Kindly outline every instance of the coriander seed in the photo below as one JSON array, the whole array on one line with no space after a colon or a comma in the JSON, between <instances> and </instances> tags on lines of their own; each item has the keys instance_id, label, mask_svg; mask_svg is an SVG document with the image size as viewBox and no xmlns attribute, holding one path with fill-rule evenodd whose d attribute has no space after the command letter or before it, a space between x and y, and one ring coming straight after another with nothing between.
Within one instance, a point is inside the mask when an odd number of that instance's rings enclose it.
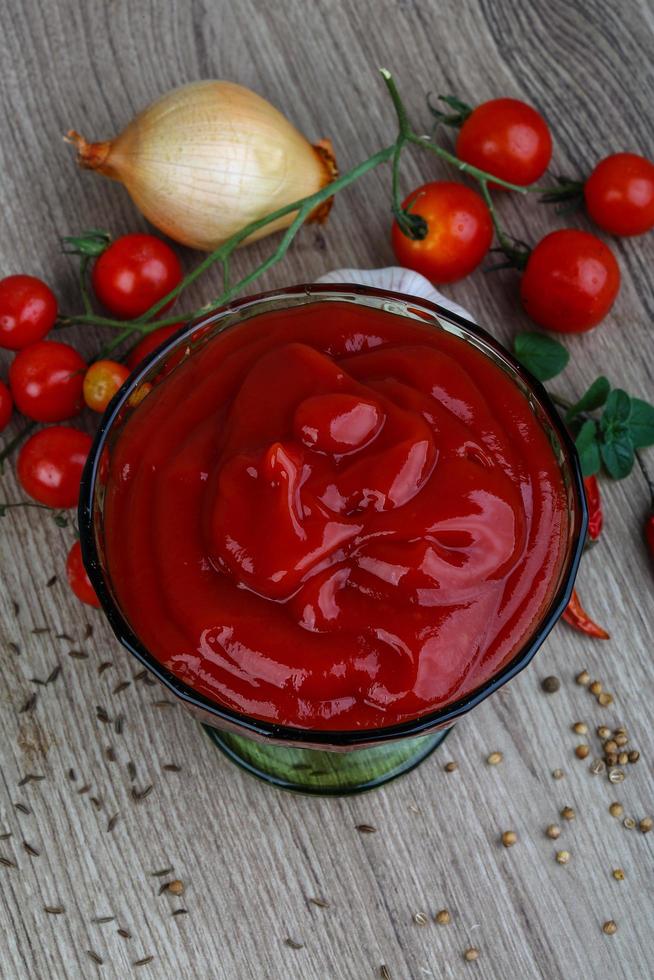
<instances>
[{"instance_id":1,"label":"coriander seed","mask_svg":"<svg viewBox=\"0 0 654 980\"><path fill-rule=\"evenodd\" d=\"M183 882L179 879L175 879L167 884L167 891L174 895L178 896L183 894L185 889Z\"/></svg>"},{"instance_id":2,"label":"coriander seed","mask_svg":"<svg viewBox=\"0 0 654 980\"><path fill-rule=\"evenodd\" d=\"M617 868L612 870L612 875L615 880L624 880L625 876L623 869Z\"/></svg>"},{"instance_id":3,"label":"coriander seed","mask_svg":"<svg viewBox=\"0 0 654 980\"><path fill-rule=\"evenodd\" d=\"M559 780L563 778L564 778L565 772L561 769L556 769L552 771L552 775L555 780Z\"/></svg>"},{"instance_id":4,"label":"coriander seed","mask_svg":"<svg viewBox=\"0 0 654 980\"><path fill-rule=\"evenodd\" d=\"M631 763L635 763L639 760L640 756L640 752L637 750L631 750L628 754L628 761Z\"/></svg>"},{"instance_id":5,"label":"coriander seed","mask_svg":"<svg viewBox=\"0 0 654 980\"><path fill-rule=\"evenodd\" d=\"M643 833L647 833L651 831L654 824L654 820L650 817L646 817L641 819L639 823L639 830Z\"/></svg>"},{"instance_id":6,"label":"coriander seed","mask_svg":"<svg viewBox=\"0 0 654 980\"><path fill-rule=\"evenodd\" d=\"M576 683L582 686L587 686L590 681L590 676L587 670L582 670L575 678Z\"/></svg>"},{"instance_id":7,"label":"coriander seed","mask_svg":"<svg viewBox=\"0 0 654 980\"><path fill-rule=\"evenodd\" d=\"M477 960L479 956L479 950L474 947L470 947L464 951L463 955L464 959L468 962L472 962Z\"/></svg>"},{"instance_id":8,"label":"coriander seed","mask_svg":"<svg viewBox=\"0 0 654 980\"><path fill-rule=\"evenodd\" d=\"M624 808L622 804L618 802L614 802L610 804L609 809L610 815L616 818L622 816L624 812Z\"/></svg>"},{"instance_id":9,"label":"coriander seed","mask_svg":"<svg viewBox=\"0 0 654 980\"><path fill-rule=\"evenodd\" d=\"M456 771L458 768L458 763L454 761L450 761L444 766L444 770L449 773Z\"/></svg>"},{"instance_id":10,"label":"coriander seed","mask_svg":"<svg viewBox=\"0 0 654 980\"><path fill-rule=\"evenodd\" d=\"M624 781L625 775L623 770L616 768L611 768L608 775L609 781L614 784Z\"/></svg>"},{"instance_id":11,"label":"coriander seed","mask_svg":"<svg viewBox=\"0 0 654 980\"><path fill-rule=\"evenodd\" d=\"M440 925L448 925L451 921L451 915L448 909L440 909L436 914L434 918L436 922Z\"/></svg>"},{"instance_id":12,"label":"coriander seed","mask_svg":"<svg viewBox=\"0 0 654 980\"><path fill-rule=\"evenodd\" d=\"M577 722L572 725L572 730L576 733L581 735L585 735L588 731L588 727L586 723L582 722Z\"/></svg>"},{"instance_id":13,"label":"coriander seed","mask_svg":"<svg viewBox=\"0 0 654 980\"><path fill-rule=\"evenodd\" d=\"M597 775L603 773L606 769L606 764L604 760L597 758L592 763L590 767L590 771L593 775Z\"/></svg>"},{"instance_id":14,"label":"coriander seed","mask_svg":"<svg viewBox=\"0 0 654 980\"><path fill-rule=\"evenodd\" d=\"M558 839L561 833L561 829L558 825L554 824L550 824L546 829L545 834L551 839Z\"/></svg>"},{"instance_id":15,"label":"coriander seed","mask_svg":"<svg viewBox=\"0 0 654 980\"><path fill-rule=\"evenodd\" d=\"M613 739L608 739L604 744L604 751L609 754L617 752L618 747L617 742Z\"/></svg>"},{"instance_id":16,"label":"coriander seed","mask_svg":"<svg viewBox=\"0 0 654 980\"><path fill-rule=\"evenodd\" d=\"M543 679L541 683L541 689L547 693L553 693L557 692L560 688L560 680L555 676L551 675Z\"/></svg>"},{"instance_id":17,"label":"coriander seed","mask_svg":"<svg viewBox=\"0 0 654 980\"><path fill-rule=\"evenodd\" d=\"M508 848L512 846L516 843L518 839L517 834L513 831L505 831L502 835L502 843L504 847Z\"/></svg>"},{"instance_id":18,"label":"coriander seed","mask_svg":"<svg viewBox=\"0 0 654 980\"><path fill-rule=\"evenodd\" d=\"M624 765L628 764L629 758L627 752L622 752L618 754L618 765Z\"/></svg>"},{"instance_id":19,"label":"coriander seed","mask_svg":"<svg viewBox=\"0 0 654 980\"><path fill-rule=\"evenodd\" d=\"M597 734L600 739L607 739L610 737L611 733L610 729L606 725L602 725L597 727Z\"/></svg>"},{"instance_id":20,"label":"coriander seed","mask_svg":"<svg viewBox=\"0 0 654 980\"><path fill-rule=\"evenodd\" d=\"M616 933L618 928L616 923L612 920L608 920L603 924L602 929L604 933L608 935L612 935Z\"/></svg>"},{"instance_id":21,"label":"coriander seed","mask_svg":"<svg viewBox=\"0 0 654 980\"><path fill-rule=\"evenodd\" d=\"M588 745L583 743L576 746L575 751L576 756L580 759L585 759L589 755L590 749Z\"/></svg>"},{"instance_id":22,"label":"coriander seed","mask_svg":"<svg viewBox=\"0 0 654 980\"><path fill-rule=\"evenodd\" d=\"M636 828L636 820L632 817L626 817L623 821L623 825L626 829L630 830Z\"/></svg>"},{"instance_id":23,"label":"coriander seed","mask_svg":"<svg viewBox=\"0 0 654 980\"><path fill-rule=\"evenodd\" d=\"M503 754L498 751L494 751L488 755L487 759L487 763L492 766L497 765L502 762L503 758Z\"/></svg>"},{"instance_id":24,"label":"coriander seed","mask_svg":"<svg viewBox=\"0 0 654 980\"><path fill-rule=\"evenodd\" d=\"M427 916L424 912L420 911L414 914L413 918L415 923L421 926L427 925L428 920Z\"/></svg>"},{"instance_id":25,"label":"coriander seed","mask_svg":"<svg viewBox=\"0 0 654 980\"><path fill-rule=\"evenodd\" d=\"M566 851L567 850L563 850L556 853L556 861L560 864L565 864L569 863L571 857L570 852Z\"/></svg>"},{"instance_id":26,"label":"coriander seed","mask_svg":"<svg viewBox=\"0 0 654 980\"><path fill-rule=\"evenodd\" d=\"M562 818L568 821L572 821L576 818L576 814L573 808L568 805L561 810L561 814Z\"/></svg>"},{"instance_id":27,"label":"coriander seed","mask_svg":"<svg viewBox=\"0 0 654 980\"><path fill-rule=\"evenodd\" d=\"M618 754L614 752L610 753L607 753L605 757L606 762L608 766L616 766L618 759Z\"/></svg>"},{"instance_id":28,"label":"coriander seed","mask_svg":"<svg viewBox=\"0 0 654 980\"><path fill-rule=\"evenodd\" d=\"M602 706L607 706L613 703L613 696L607 692L603 692L599 694L597 699L599 704Z\"/></svg>"},{"instance_id":29,"label":"coriander seed","mask_svg":"<svg viewBox=\"0 0 654 980\"><path fill-rule=\"evenodd\" d=\"M597 681L593 681L589 687L590 692L594 695L599 695L602 691L602 686L601 682Z\"/></svg>"},{"instance_id":30,"label":"coriander seed","mask_svg":"<svg viewBox=\"0 0 654 980\"><path fill-rule=\"evenodd\" d=\"M628 739L627 735L622 732L618 732L615 735L615 741L618 747L624 747L628 743Z\"/></svg>"}]
</instances>

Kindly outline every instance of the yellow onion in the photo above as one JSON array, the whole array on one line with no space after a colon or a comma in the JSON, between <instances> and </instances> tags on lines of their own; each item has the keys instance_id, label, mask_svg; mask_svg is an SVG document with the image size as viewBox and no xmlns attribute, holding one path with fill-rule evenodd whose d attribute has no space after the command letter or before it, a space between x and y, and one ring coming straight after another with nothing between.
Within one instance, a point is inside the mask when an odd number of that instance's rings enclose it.
<instances>
[{"instance_id":1,"label":"yellow onion","mask_svg":"<svg viewBox=\"0 0 654 980\"><path fill-rule=\"evenodd\" d=\"M337 173L330 142L324 139L314 146L271 104L243 86L225 81L202 81L174 89L137 115L118 136L109 141L90 143L72 129L67 137L76 145L79 165L122 183L143 215L160 230L185 246L211 251L251 222L293 202L314 193L334 179ZM256 231L247 242L288 226L295 215L290 214ZM325 220L329 211L331 199L312 212L309 220Z\"/></svg>"}]
</instances>

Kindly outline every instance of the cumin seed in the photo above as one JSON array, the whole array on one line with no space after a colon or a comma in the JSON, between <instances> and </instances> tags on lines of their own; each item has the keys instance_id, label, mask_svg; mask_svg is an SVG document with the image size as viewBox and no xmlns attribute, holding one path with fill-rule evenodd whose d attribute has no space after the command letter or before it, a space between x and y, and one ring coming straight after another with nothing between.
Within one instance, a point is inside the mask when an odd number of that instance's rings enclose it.
<instances>
[{"instance_id":1,"label":"cumin seed","mask_svg":"<svg viewBox=\"0 0 654 980\"><path fill-rule=\"evenodd\" d=\"M88 955L95 963L99 965L103 965L104 961L102 957L93 950L86 950Z\"/></svg>"},{"instance_id":2,"label":"cumin seed","mask_svg":"<svg viewBox=\"0 0 654 980\"><path fill-rule=\"evenodd\" d=\"M104 661L99 665L98 670L98 675L102 675L106 670L114 666L113 662L108 661Z\"/></svg>"},{"instance_id":3,"label":"cumin seed","mask_svg":"<svg viewBox=\"0 0 654 980\"><path fill-rule=\"evenodd\" d=\"M188 910L184 908L180 908L173 911L172 914L173 917L176 916L188 914Z\"/></svg>"},{"instance_id":4,"label":"cumin seed","mask_svg":"<svg viewBox=\"0 0 654 980\"><path fill-rule=\"evenodd\" d=\"M46 588L50 588L55 585L58 579L56 574L55 573L46 583Z\"/></svg>"},{"instance_id":5,"label":"cumin seed","mask_svg":"<svg viewBox=\"0 0 654 980\"><path fill-rule=\"evenodd\" d=\"M165 868L152 872L151 871L151 876L156 877L162 877L167 875L173 872L173 866Z\"/></svg>"},{"instance_id":6,"label":"cumin seed","mask_svg":"<svg viewBox=\"0 0 654 980\"><path fill-rule=\"evenodd\" d=\"M388 968L385 964L380 964L380 976L381 980L392 980L390 972Z\"/></svg>"},{"instance_id":7,"label":"cumin seed","mask_svg":"<svg viewBox=\"0 0 654 980\"><path fill-rule=\"evenodd\" d=\"M91 788L91 784L86 784L78 790L78 795L83 795L88 792L89 792Z\"/></svg>"},{"instance_id":8,"label":"cumin seed","mask_svg":"<svg viewBox=\"0 0 654 980\"><path fill-rule=\"evenodd\" d=\"M105 748L105 756L108 762L116 762L117 760L116 754L114 748L110 745Z\"/></svg>"},{"instance_id":9,"label":"cumin seed","mask_svg":"<svg viewBox=\"0 0 654 980\"><path fill-rule=\"evenodd\" d=\"M43 627L32 628L31 633L34 635L40 635L49 633L51 631L50 627L45 626Z\"/></svg>"},{"instance_id":10,"label":"cumin seed","mask_svg":"<svg viewBox=\"0 0 654 980\"><path fill-rule=\"evenodd\" d=\"M0 834L0 841L6 840L12 837L12 832L7 832L5 833Z\"/></svg>"},{"instance_id":11,"label":"cumin seed","mask_svg":"<svg viewBox=\"0 0 654 980\"><path fill-rule=\"evenodd\" d=\"M36 684L40 686L46 686L47 682L47 681L34 677L32 677L31 679L30 677L30 682Z\"/></svg>"},{"instance_id":12,"label":"cumin seed","mask_svg":"<svg viewBox=\"0 0 654 980\"><path fill-rule=\"evenodd\" d=\"M168 890L169 886L171 883L171 881L167 881L163 883L162 883L158 891L158 896L160 896L165 892Z\"/></svg>"},{"instance_id":13,"label":"cumin seed","mask_svg":"<svg viewBox=\"0 0 654 980\"><path fill-rule=\"evenodd\" d=\"M156 701L152 703L154 707L162 709L165 708L173 708L177 706L175 702L169 701L170 700L162 700Z\"/></svg>"},{"instance_id":14,"label":"cumin seed","mask_svg":"<svg viewBox=\"0 0 654 980\"><path fill-rule=\"evenodd\" d=\"M150 955L133 962L132 965L135 967L139 967L147 964L153 961L154 956Z\"/></svg>"},{"instance_id":15,"label":"cumin seed","mask_svg":"<svg viewBox=\"0 0 654 980\"><path fill-rule=\"evenodd\" d=\"M90 623L86 623L85 628L84 635L84 639L89 639L93 634L93 627Z\"/></svg>"},{"instance_id":16,"label":"cumin seed","mask_svg":"<svg viewBox=\"0 0 654 980\"><path fill-rule=\"evenodd\" d=\"M89 656L87 652L77 649L70 649L67 655L74 659L83 660L88 659Z\"/></svg>"},{"instance_id":17,"label":"cumin seed","mask_svg":"<svg viewBox=\"0 0 654 980\"><path fill-rule=\"evenodd\" d=\"M116 734L118 735L122 734L123 729L124 725L124 715L119 714L116 718L114 722L114 729Z\"/></svg>"},{"instance_id":18,"label":"cumin seed","mask_svg":"<svg viewBox=\"0 0 654 980\"><path fill-rule=\"evenodd\" d=\"M114 688L112 692L113 695L117 695L121 693L125 690L131 685L131 681L123 681Z\"/></svg>"},{"instance_id":19,"label":"cumin seed","mask_svg":"<svg viewBox=\"0 0 654 980\"><path fill-rule=\"evenodd\" d=\"M75 770L71 767L68 771L68 776L69 780L74 781L76 781L77 777Z\"/></svg>"},{"instance_id":20,"label":"cumin seed","mask_svg":"<svg viewBox=\"0 0 654 980\"><path fill-rule=\"evenodd\" d=\"M118 812L111 816L107 824L106 832L111 833L115 827L118 821L119 817L119 813Z\"/></svg>"},{"instance_id":21,"label":"cumin seed","mask_svg":"<svg viewBox=\"0 0 654 980\"><path fill-rule=\"evenodd\" d=\"M7 641L6 645L9 650L17 656L21 655L20 654L20 649L17 643L13 641Z\"/></svg>"},{"instance_id":22,"label":"cumin seed","mask_svg":"<svg viewBox=\"0 0 654 980\"><path fill-rule=\"evenodd\" d=\"M18 602L14 599L12 597L12 601L11 599L14 614L16 617L19 616L20 612L20 606Z\"/></svg>"},{"instance_id":23,"label":"cumin seed","mask_svg":"<svg viewBox=\"0 0 654 980\"><path fill-rule=\"evenodd\" d=\"M304 948L304 943L299 943L290 937L286 937L284 941L285 945L292 949L297 950Z\"/></svg>"},{"instance_id":24,"label":"cumin seed","mask_svg":"<svg viewBox=\"0 0 654 980\"><path fill-rule=\"evenodd\" d=\"M133 782L136 778L137 773L135 764L131 760L127 764L128 775Z\"/></svg>"},{"instance_id":25,"label":"cumin seed","mask_svg":"<svg viewBox=\"0 0 654 980\"><path fill-rule=\"evenodd\" d=\"M50 684L55 682L61 672L61 665L57 664L52 670L46 679L46 684Z\"/></svg>"},{"instance_id":26,"label":"cumin seed","mask_svg":"<svg viewBox=\"0 0 654 980\"><path fill-rule=\"evenodd\" d=\"M116 917L111 915L109 916L97 917L92 919L91 922L94 924L102 925L110 922L115 921Z\"/></svg>"},{"instance_id":27,"label":"cumin seed","mask_svg":"<svg viewBox=\"0 0 654 980\"><path fill-rule=\"evenodd\" d=\"M132 934L127 930L123 928L118 928L117 930L117 934L126 939L130 939L132 938Z\"/></svg>"},{"instance_id":28,"label":"cumin seed","mask_svg":"<svg viewBox=\"0 0 654 980\"><path fill-rule=\"evenodd\" d=\"M377 828L371 825L367 824L358 824L355 829L361 833L377 833Z\"/></svg>"},{"instance_id":29,"label":"cumin seed","mask_svg":"<svg viewBox=\"0 0 654 980\"><path fill-rule=\"evenodd\" d=\"M330 908L330 903L322 898L310 897L309 902L316 906L320 908Z\"/></svg>"},{"instance_id":30,"label":"cumin seed","mask_svg":"<svg viewBox=\"0 0 654 980\"><path fill-rule=\"evenodd\" d=\"M132 680L136 682L143 680L147 675L147 670L143 669L133 675Z\"/></svg>"},{"instance_id":31,"label":"cumin seed","mask_svg":"<svg viewBox=\"0 0 654 980\"><path fill-rule=\"evenodd\" d=\"M31 809L21 802L16 802L14 805L16 809L26 815L31 815L32 812Z\"/></svg>"},{"instance_id":32,"label":"cumin seed","mask_svg":"<svg viewBox=\"0 0 654 980\"><path fill-rule=\"evenodd\" d=\"M96 717L100 722L105 723L110 723L111 720L106 710L103 706L97 705L96 708Z\"/></svg>"},{"instance_id":33,"label":"cumin seed","mask_svg":"<svg viewBox=\"0 0 654 980\"><path fill-rule=\"evenodd\" d=\"M137 791L135 787L132 787L131 796L134 801L141 801L145 799L149 796L153 789L153 785L150 784L141 791Z\"/></svg>"},{"instance_id":34,"label":"cumin seed","mask_svg":"<svg viewBox=\"0 0 654 980\"><path fill-rule=\"evenodd\" d=\"M28 842L23 840L22 845L25 851L31 856L40 856L40 851L32 846Z\"/></svg>"},{"instance_id":35,"label":"cumin seed","mask_svg":"<svg viewBox=\"0 0 654 980\"><path fill-rule=\"evenodd\" d=\"M37 701L37 692L33 692L27 699L19 710L19 714L26 713L31 713L34 709L36 705Z\"/></svg>"},{"instance_id":36,"label":"cumin seed","mask_svg":"<svg viewBox=\"0 0 654 980\"><path fill-rule=\"evenodd\" d=\"M182 771L182 767L175 764L164 764L162 767L163 771L172 772L178 773Z\"/></svg>"},{"instance_id":37,"label":"cumin seed","mask_svg":"<svg viewBox=\"0 0 654 980\"><path fill-rule=\"evenodd\" d=\"M102 798L94 797L90 797L90 801L93 805L98 810L102 808L103 804Z\"/></svg>"},{"instance_id":38,"label":"cumin seed","mask_svg":"<svg viewBox=\"0 0 654 980\"><path fill-rule=\"evenodd\" d=\"M0 865L7 867L15 868L16 864L12 861L4 856L0 856Z\"/></svg>"},{"instance_id":39,"label":"cumin seed","mask_svg":"<svg viewBox=\"0 0 654 980\"><path fill-rule=\"evenodd\" d=\"M18 782L17 786L21 787L31 782L44 780L45 776L38 774L28 773Z\"/></svg>"},{"instance_id":40,"label":"cumin seed","mask_svg":"<svg viewBox=\"0 0 654 980\"><path fill-rule=\"evenodd\" d=\"M56 915L64 914L65 910L63 906L44 906L44 911L49 914Z\"/></svg>"}]
</instances>

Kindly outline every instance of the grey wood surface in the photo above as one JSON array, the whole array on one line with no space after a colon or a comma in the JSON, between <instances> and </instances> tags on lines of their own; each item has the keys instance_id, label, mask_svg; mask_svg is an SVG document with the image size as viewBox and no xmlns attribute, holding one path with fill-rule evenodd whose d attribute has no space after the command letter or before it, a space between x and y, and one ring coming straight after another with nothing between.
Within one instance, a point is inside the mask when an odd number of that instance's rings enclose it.
<instances>
[{"instance_id":1,"label":"grey wood surface","mask_svg":"<svg viewBox=\"0 0 654 980\"><path fill-rule=\"evenodd\" d=\"M261 785L225 762L182 709L155 707L159 690L134 681L118 695L112 691L137 671L99 615L81 610L64 583L63 563L74 534L36 512L14 512L1 522L0 825L0 855L16 865L0 867L0 973L3 980L138 977L196 980L365 980L379 976L382 963L393 980L464 977L563 980L646 980L654 975L652 835L626 829L607 812L613 798L638 820L652 811L652 571L640 538L647 497L644 480L638 472L606 490L607 528L603 541L584 559L578 585L591 611L611 628L612 641L601 645L558 625L532 667L458 726L443 748L415 773L371 795L339 800L297 798ZM114 134L145 104L172 86L202 77L224 77L249 85L278 105L311 137L331 136L343 169L392 139L393 115L375 70L381 64L392 68L415 119L425 118L424 92L449 90L474 101L502 94L525 98L545 111L555 131L554 172L582 173L604 152L626 149L652 153L652 8L646 1L518 2L514 0L282 0L186 0L5 0L0 6L0 256L0 275L21 271L42 275L54 285L65 310L78 307L73 267L58 249L58 236L100 225L116 233L144 227L121 187L77 171L61 136L70 125L98 139ZM572 362L559 384L562 394L576 394L601 371L633 393L652 398L653 239L612 242L623 272L622 292L608 321L589 336L569 340ZM323 237L308 227L262 286L310 280L332 267L389 265L388 170L369 175L337 202ZM574 757L575 722L626 724L643 758L616 787ZM446 290L502 339L524 326L513 273L478 274ZM536 204L503 197L499 209L514 233L532 240L566 221ZM572 678L584 666L615 694L615 703L604 710ZM415 155L404 167L405 188L446 171ZM162 894L153 871L171 866L187 888L181 899ZM543 834L566 803L578 812L556 843ZM234 271L244 271L271 246L264 242L238 254ZM125 718L122 733L96 719L97 705ZM89 354L99 346L96 332L77 328L75 342ZM539 686L547 673L561 677L561 691L548 697ZM20 494L10 466L1 481L5 500ZM198 302L219 288L217 274L197 287ZM520 835L514 848L503 849L498 836L508 828ZM137 789L154 788L140 803L132 800L132 761ZM453 923L439 927L430 916L447 906ZM62 674L47 687L35 685L59 663ZM461 953L471 945L481 950L476 963L466 963ZM504 752L501 766L485 764L491 750ZM567 867L554 861L560 847L572 853ZM39 696L32 712L19 712L33 691ZM601 932L608 918L619 924L615 936ZM379 832L362 836L354 827L371 823ZM454 774L442 769L450 758L460 763ZM27 772L45 777L19 787ZM430 917L427 926L413 921L420 910ZM47 914L43 906L63 906L64 914ZM625 881L613 880L614 867L624 868Z\"/></svg>"}]
</instances>

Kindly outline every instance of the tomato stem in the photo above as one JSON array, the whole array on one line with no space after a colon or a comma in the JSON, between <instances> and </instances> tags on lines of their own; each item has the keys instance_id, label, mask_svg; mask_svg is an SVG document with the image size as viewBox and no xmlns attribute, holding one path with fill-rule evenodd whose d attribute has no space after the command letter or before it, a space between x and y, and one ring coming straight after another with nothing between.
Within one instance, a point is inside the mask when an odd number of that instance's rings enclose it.
<instances>
[{"instance_id":1,"label":"tomato stem","mask_svg":"<svg viewBox=\"0 0 654 980\"><path fill-rule=\"evenodd\" d=\"M37 423L31 419L0 451L0 473L2 473L4 468L4 462L21 443L26 436L35 428Z\"/></svg>"}]
</instances>

